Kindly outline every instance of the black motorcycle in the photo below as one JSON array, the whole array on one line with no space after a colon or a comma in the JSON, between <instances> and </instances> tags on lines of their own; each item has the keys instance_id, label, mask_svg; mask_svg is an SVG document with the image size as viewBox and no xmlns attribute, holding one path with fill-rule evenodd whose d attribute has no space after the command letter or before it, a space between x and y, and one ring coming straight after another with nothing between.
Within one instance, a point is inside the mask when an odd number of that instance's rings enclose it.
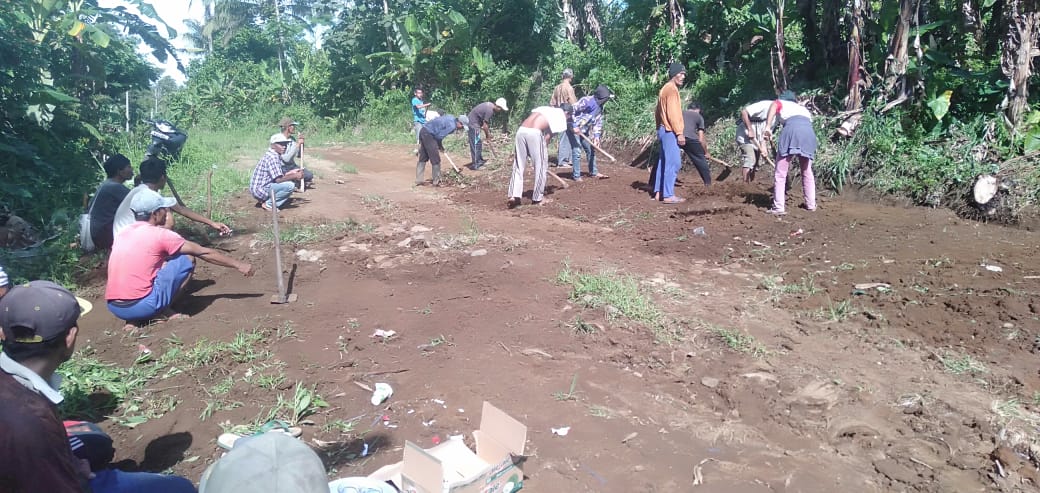
<instances>
[{"instance_id":1,"label":"black motorcycle","mask_svg":"<svg viewBox=\"0 0 1040 493\"><path fill-rule=\"evenodd\" d=\"M179 158L180 153L187 139L187 134L178 128L171 122L164 120L156 120L150 122L152 126L150 133L151 139L151 144L147 147L146 154L146 158L151 157L156 157L175 160Z\"/></svg>"}]
</instances>

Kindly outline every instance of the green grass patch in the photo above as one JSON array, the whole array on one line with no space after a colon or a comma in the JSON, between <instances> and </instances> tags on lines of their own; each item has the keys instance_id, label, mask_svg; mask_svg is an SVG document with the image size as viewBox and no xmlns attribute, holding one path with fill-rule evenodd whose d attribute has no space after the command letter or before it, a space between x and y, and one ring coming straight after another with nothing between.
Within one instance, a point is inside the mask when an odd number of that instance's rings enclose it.
<instances>
[{"instance_id":1,"label":"green grass patch","mask_svg":"<svg viewBox=\"0 0 1040 493\"><path fill-rule=\"evenodd\" d=\"M282 244L297 246L321 242L341 236L345 234L354 233L365 230L365 226L351 218L344 221L309 223L300 223L290 222L279 225L279 237ZM257 238L262 245L272 245L274 241L273 228L269 227L257 234Z\"/></svg>"},{"instance_id":2,"label":"green grass patch","mask_svg":"<svg viewBox=\"0 0 1040 493\"><path fill-rule=\"evenodd\" d=\"M573 270L570 265L565 263L563 269L559 271L555 280L557 284L567 285L571 287L570 300L587 308L599 308L609 306L615 308L606 310L609 318L621 317L650 326L661 325L663 315L654 305L652 300L641 292L638 280L631 276L623 275L611 270L602 270L595 273Z\"/></svg>"},{"instance_id":3,"label":"green grass patch","mask_svg":"<svg viewBox=\"0 0 1040 493\"><path fill-rule=\"evenodd\" d=\"M734 351L750 355L754 357L761 357L767 354L766 347L751 335L745 332L726 328L710 324L704 324L709 331L718 338L721 342Z\"/></svg>"},{"instance_id":4,"label":"green grass patch","mask_svg":"<svg viewBox=\"0 0 1040 493\"><path fill-rule=\"evenodd\" d=\"M344 163L338 164L338 169L342 172L348 174L358 174L359 172L356 166L350 164Z\"/></svg>"},{"instance_id":5,"label":"green grass patch","mask_svg":"<svg viewBox=\"0 0 1040 493\"><path fill-rule=\"evenodd\" d=\"M967 354L946 351L942 354L937 356L946 371L958 375L963 375L967 374L972 375L989 372L984 364Z\"/></svg>"},{"instance_id":6,"label":"green grass patch","mask_svg":"<svg viewBox=\"0 0 1040 493\"><path fill-rule=\"evenodd\" d=\"M609 320L624 319L644 326L650 329L654 335L656 342L669 343L681 339L683 335L682 326L659 310L652 299L641 291L639 280L632 276L622 274L613 270L603 269L597 272L574 270L566 261L562 269L558 272L554 281L558 284L570 287L569 299L584 308L603 308Z\"/></svg>"}]
</instances>

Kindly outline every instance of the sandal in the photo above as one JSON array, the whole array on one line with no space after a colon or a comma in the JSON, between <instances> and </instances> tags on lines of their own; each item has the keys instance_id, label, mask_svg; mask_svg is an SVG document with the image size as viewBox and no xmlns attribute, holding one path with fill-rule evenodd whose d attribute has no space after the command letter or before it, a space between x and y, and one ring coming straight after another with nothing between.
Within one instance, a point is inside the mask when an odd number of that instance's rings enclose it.
<instances>
[{"instance_id":1,"label":"sandal","mask_svg":"<svg viewBox=\"0 0 1040 493\"><path fill-rule=\"evenodd\" d=\"M594 175L591 175L592 177L600 179L608 179L609 177L610 176L600 173L598 173Z\"/></svg>"}]
</instances>

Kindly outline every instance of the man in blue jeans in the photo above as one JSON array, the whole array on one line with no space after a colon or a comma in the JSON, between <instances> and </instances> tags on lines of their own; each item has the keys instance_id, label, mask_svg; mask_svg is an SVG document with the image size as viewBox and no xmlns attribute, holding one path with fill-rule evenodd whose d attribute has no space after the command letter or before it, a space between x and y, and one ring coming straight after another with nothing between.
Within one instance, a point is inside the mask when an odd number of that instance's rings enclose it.
<instances>
[{"instance_id":1,"label":"man in blue jeans","mask_svg":"<svg viewBox=\"0 0 1040 493\"><path fill-rule=\"evenodd\" d=\"M57 406L64 399L59 391L60 379L55 370L73 355L78 333L78 317L90 310L89 303L76 297L69 291L49 281L35 281L14 287L0 301L0 323L4 338L3 351L0 355L0 441L0 491L15 493L82 493L89 490L95 493L196 493L193 484L185 478L149 473L129 473L108 468L106 463L92 472L90 461L77 458L66 435L66 430L58 416Z\"/></svg>"},{"instance_id":2,"label":"man in blue jeans","mask_svg":"<svg viewBox=\"0 0 1040 493\"><path fill-rule=\"evenodd\" d=\"M285 153L287 146L291 141L284 134L276 133L269 138L270 148L258 162L252 173L250 184L250 192L258 201L257 205L269 210L273 207L281 207L289 200L292 193L295 189L295 181L303 179L303 170L298 168L287 171L283 171L281 155ZM273 184L274 198L270 197L271 188Z\"/></svg>"},{"instance_id":3,"label":"man in blue jeans","mask_svg":"<svg viewBox=\"0 0 1040 493\"><path fill-rule=\"evenodd\" d=\"M599 172L596 166L595 151L591 144L599 145L605 120L603 106L615 96L607 85L599 85L592 95L581 98L573 107L573 126L571 130L578 138L579 146L572 149L573 176L574 181L582 182L580 160L581 150L584 150L588 158L589 166L589 176L602 179L609 178L604 174Z\"/></svg>"}]
</instances>

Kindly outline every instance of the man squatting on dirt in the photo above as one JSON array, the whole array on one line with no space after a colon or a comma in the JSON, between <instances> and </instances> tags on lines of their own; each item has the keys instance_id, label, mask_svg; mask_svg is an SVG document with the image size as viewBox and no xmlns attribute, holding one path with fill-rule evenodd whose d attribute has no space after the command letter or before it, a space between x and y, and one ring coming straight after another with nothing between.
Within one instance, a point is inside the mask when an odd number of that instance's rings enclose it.
<instances>
[{"instance_id":1,"label":"man squatting on dirt","mask_svg":"<svg viewBox=\"0 0 1040 493\"><path fill-rule=\"evenodd\" d=\"M270 211L273 206L280 208L289 200L296 187L294 182L303 178L303 170L299 168L283 171L282 161L280 156L285 153L287 147L291 140L280 132L269 137L270 147L260 159L252 172L250 183L250 191L253 196L264 209ZM270 195L273 183L273 197Z\"/></svg>"},{"instance_id":2,"label":"man squatting on dirt","mask_svg":"<svg viewBox=\"0 0 1040 493\"><path fill-rule=\"evenodd\" d=\"M252 266L185 239L175 232L163 227L177 200L166 198L151 190L144 190L133 197L129 205L138 221L116 234L108 265L108 272L105 296L110 313L127 322L127 330L137 323L164 316L170 319L185 318L186 315L173 312L170 305L181 293L193 274L196 257L212 264L236 269L247 277L253 274Z\"/></svg>"},{"instance_id":3,"label":"man squatting on dirt","mask_svg":"<svg viewBox=\"0 0 1040 493\"><path fill-rule=\"evenodd\" d=\"M797 102L795 94L791 91L784 91L772 104L769 110L764 135L766 139L771 138L771 129L775 122L783 126L778 142L775 175L773 207L767 211L770 215L785 215L785 201L786 181L790 160L796 156L800 164L805 208L810 211L816 210L815 182L812 167L812 163L817 146L817 140L811 120L811 112Z\"/></svg>"},{"instance_id":4,"label":"man squatting on dirt","mask_svg":"<svg viewBox=\"0 0 1040 493\"><path fill-rule=\"evenodd\" d=\"M548 145L554 133L560 133L567 129L567 115L572 109L570 104L565 103L559 108L547 106L537 107L521 124L517 131L515 139L515 156L509 188L509 206L513 207L520 204L524 183L523 176L527 161L530 157L534 171L534 183L532 193L532 204L540 204L548 202L543 198L548 162Z\"/></svg>"},{"instance_id":5,"label":"man squatting on dirt","mask_svg":"<svg viewBox=\"0 0 1040 493\"><path fill-rule=\"evenodd\" d=\"M419 132L420 144L416 169L416 185L421 186L424 182L426 161L430 161L432 165L432 186L440 186L440 151L443 151L443 139L458 130L470 130L470 120L466 115L455 116L447 114L427 122Z\"/></svg>"},{"instance_id":6,"label":"man squatting on dirt","mask_svg":"<svg viewBox=\"0 0 1040 493\"><path fill-rule=\"evenodd\" d=\"M285 152L281 154L283 174L284 173L301 167L294 161L296 157L302 157L305 139L303 133L298 133L298 137L294 136L299 125L300 124L289 117L283 117L279 123L281 134L287 143ZM307 188L310 188L314 175L310 170L304 169L302 171L303 180L306 184Z\"/></svg>"}]
</instances>

